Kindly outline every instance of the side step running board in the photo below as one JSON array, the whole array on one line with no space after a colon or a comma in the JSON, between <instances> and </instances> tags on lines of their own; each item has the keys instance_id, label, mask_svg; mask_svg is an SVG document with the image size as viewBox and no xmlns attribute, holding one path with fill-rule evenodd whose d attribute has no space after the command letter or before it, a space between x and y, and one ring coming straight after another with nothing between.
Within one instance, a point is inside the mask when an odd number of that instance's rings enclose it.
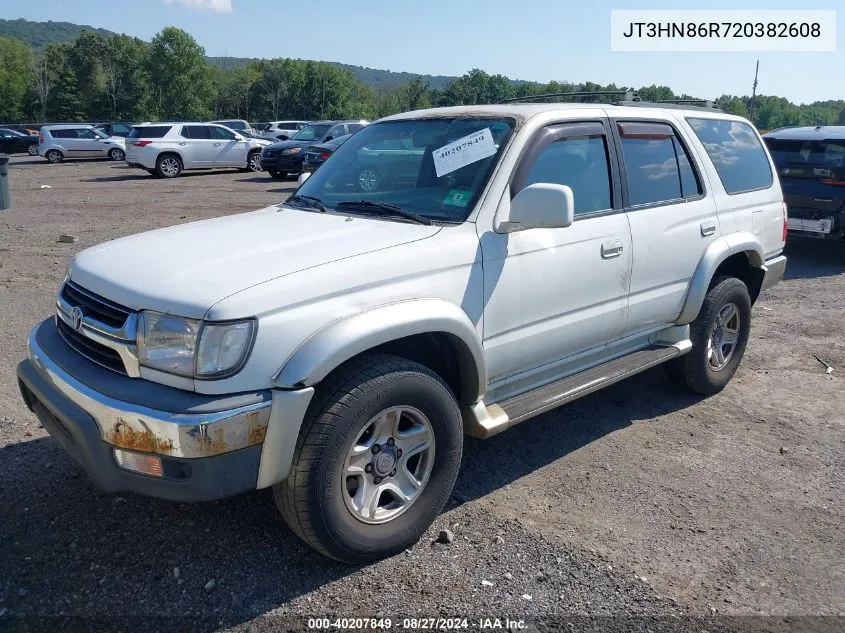
<instances>
[{"instance_id":1,"label":"side step running board","mask_svg":"<svg viewBox=\"0 0 845 633\"><path fill-rule=\"evenodd\" d=\"M492 436L523 421L639 373L688 352L692 346L688 339L669 346L652 346L557 381L499 403L487 406L480 400L467 413L468 418L466 425L468 434L483 438Z\"/></svg>"}]
</instances>

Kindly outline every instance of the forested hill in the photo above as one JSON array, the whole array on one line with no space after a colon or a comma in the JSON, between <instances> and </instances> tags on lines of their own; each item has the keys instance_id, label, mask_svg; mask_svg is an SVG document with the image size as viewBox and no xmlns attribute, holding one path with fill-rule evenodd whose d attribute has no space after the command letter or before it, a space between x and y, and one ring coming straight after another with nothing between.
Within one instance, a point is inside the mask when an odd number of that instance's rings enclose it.
<instances>
[{"instance_id":1,"label":"forested hill","mask_svg":"<svg viewBox=\"0 0 845 633\"><path fill-rule=\"evenodd\" d=\"M90 30L107 37L116 34L109 30L66 22L38 22L21 19L11 20L0 19L0 37L12 37L23 41L36 49L42 49L51 44L72 43L83 30ZM331 65L341 70L349 71L353 76L365 85L378 89L391 89L410 82L418 77L434 89L442 89L457 77L437 75L418 75L407 72L396 72L346 64L338 62L327 62ZM209 63L225 68L242 68L255 59L234 57L208 57Z\"/></svg>"}]
</instances>

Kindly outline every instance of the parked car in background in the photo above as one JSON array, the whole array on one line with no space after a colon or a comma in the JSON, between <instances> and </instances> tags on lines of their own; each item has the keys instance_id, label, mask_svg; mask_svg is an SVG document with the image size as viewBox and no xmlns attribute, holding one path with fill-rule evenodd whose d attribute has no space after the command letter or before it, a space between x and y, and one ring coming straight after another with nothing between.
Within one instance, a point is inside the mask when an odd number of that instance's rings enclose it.
<instances>
[{"instance_id":1,"label":"parked car in background","mask_svg":"<svg viewBox=\"0 0 845 633\"><path fill-rule=\"evenodd\" d=\"M221 125L246 136L253 136L257 135L257 131L245 120L238 120L228 119L226 120L218 120L209 122L219 125Z\"/></svg>"},{"instance_id":2,"label":"parked car in background","mask_svg":"<svg viewBox=\"0 0 845 633\"><path fill-rule=\"evenodd\" d=\"M102 132L108 136L113 136L125 138L128 136L132 128L132 124L123 122L111 122L109 123L94 124L94 128Z\"/></svg>"},{"instance_id":3,"label":"parked car in background","mask_svg":"<svg viewBox=\"0 0 845 633\"><path fill-rule=\"evenodd\" d=\"M265 124L260 130L260 135L264 138L271 140L288 140L309 123L305 121L277 121Z\"/></svg>"},{"instance_id":4,"label":"parked car in background","mask_svg":"<svg viewBox=\"0 0 845 633\"><path fill-rule=\"evenodd\" d=\"M261 171L260 158L261 148L269 144L267 140L250 138L221 125L210 123L152 123L135 126L127 139L126 161L128 165L141 168L157 176L168 178L179 176L183 170L233 168L255 171Z\"/></svg>"},{"instance_id":5,"label":"parked car in background","mask_svg":"<svg viewBox=\"0 0 845 633\"><path fill-rule=\"evenodd\" d=\"M0 128L0 153L10 154L21 153L27 153L32 157L38 155L38 136L25 134L15 130L4 128Z\"/></svg>"},{"instance_id":6,"label":"parked car in background","mask_svg":"<svg viewBox=\"0 0 845 633\"><path fill-rule=\"evenodd\" d=\"M122 161L125 157L125 139L118 137L110 137L90 125L78 124L44 125L40 131L39 138L38 153L52 163L57 163L67 158L71 159L82 158L109 158L116 161Z\"/></svg>"},{"instance_id":7,"label":"parked car in background","mask_svg":"<svg viewBox=\"0 0 845 633\"><path fill-rule=\"evenodd\" d=\"M290 174L300 174L302 170L304 151L308 146L327 142L344 135L351 134L366 126L369 122L362 120L354 121L320 121L309 123L297 132L291 139L274 143L262 150L261 165L273 178L283 178Z\"/></svg>"},{"instance_id":8,"label":"parked car in background","mask_svg":"<svg viewBox=\"0 0 845 633\"><path fill-rule=\"evenodd\" d=\"M325 143L308 146L305 151L302 169L303 173L309 172L313 172L328 159L331 154L347 140L352 134L348 134L334 139Z\"/></svg>"},{"instance_id":9,"label":"parked car in background","mask_svg":"<svg viewBox=\"0 0 845 633\"><path fill-rule=\"evenodd\" d=\"M776 165L788 210L788 229L791 233L820 238L845 239L845 126L818 126L814 127L794 127L775 130L763 136Z\"/></svg>"},{"instance_id":10,"label":"parked car in background","mask_svg":"<svg viewBox=\"0 0 845 633\"><path fill-rule=\"evenodd\" d=\"M33 125L9 124L0 124L0 128L14 131L22 133L26 135L38 135L41 126Z\"/></svg>"}]
</instances>

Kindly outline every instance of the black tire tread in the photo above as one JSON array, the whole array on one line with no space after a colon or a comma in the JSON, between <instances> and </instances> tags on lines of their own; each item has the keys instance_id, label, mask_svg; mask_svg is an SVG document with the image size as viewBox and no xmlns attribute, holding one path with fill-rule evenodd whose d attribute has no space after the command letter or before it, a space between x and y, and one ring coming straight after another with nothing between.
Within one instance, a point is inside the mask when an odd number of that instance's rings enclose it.
<instances>
[{"instance_id":1,"label":"black tire tread","mask_svg":"<svg viewBox=\"0 0 845 633\"><path fill-rule=\"evenodd\" d=\"M299 434L293 456L291 470L286 480L273 487L273 493L276 504L286 523L302 541L327 557L341 561L321 544L314 529L308 508L308 499L318 483L308 476L322 458L326 445L322 439L331 436L336 422L340 421L349 410L346 400L363 396L366 390L373 387L388 376L408 372L421 373L435 379L451 392L441 377L427 367L403 358L386 354L378 353L359 357L345 364L321 383L309 408Z\"/></svg>"}]
</instances>

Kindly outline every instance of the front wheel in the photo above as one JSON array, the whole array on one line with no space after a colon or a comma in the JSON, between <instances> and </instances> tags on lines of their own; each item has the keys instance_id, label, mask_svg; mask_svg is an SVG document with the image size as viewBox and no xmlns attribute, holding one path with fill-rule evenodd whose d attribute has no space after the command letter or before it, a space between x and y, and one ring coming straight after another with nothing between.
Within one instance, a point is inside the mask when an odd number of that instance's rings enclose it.
<instances>
[{"instance_id":1,"label":"front wheel","mask_svg":"<svg viewBox=\"0 0 845 633\"><path fill-rule=\"evenodd\" d=\"M247 164L247 169L252 172L259 172L263 170L261 163L261 151L253 151L248 155Z\"/></svg>"},{"instance_id":2,"label":"front wheel","mask_svg":"<svg viewBox=\"0 0 845 633\"><path fill-rule=\"evenodd\" d=\"M272 177L270 178L278 179L282 179L286 177L286 173L278 171L279 170L268 170L268 174Z\"/></svg>"},{"instance_id":3,"label":"front wheel","mask_svg":"<svg viewBox=\"0 0 845 633\"><path fill-rule=\"evenodd\" d=\"M719 392L726 386L735 373L744 354L750 333L751 301L747 287L741 280L731 277L721 277L713 281L697 317L690 326L693 348L688 354L667 363L666 367L671 377L688 390L701 395L711 395Z\"/></svg>"},{"instance_id":4,"label":"front wheel","mask_svg":"<svg viewBox=\"0 0 845 633\"><path fill-rule=\"evenodd\" d=\"M366 166L359 171L357 179L359 188L362 192L369 193L376 191L381 183L382 178L380 172L372 166Z\"/></svg>"},{"instance_id":5,"label":"front wheel","mask_svg":"<svg viewBox=\"0 0 845 633\"><path fill-rule=\"evenodd\" d=\"M28 145L27 150L28 155L33 156L39 155L38 154L38 145L35 143L31 143L33 144Z\"/></svg>"},{"instance_id":6,"label":"front wheel","mask_svg":"<svg viewBox=\"0 0 845 633\"><path fill-rule=\"evenodd\" d=\"M123 150L118 148L112 148L108 154L109 158L113 161L123 161L125 158L125 154Z\"/></svg>"},{"instance_id":7,"label":"front wheel","mask_svg":"<svg viewBox=\"0 0 845 633\"><path fill-rule=\"evenodd\" d=\"M321 385L306 417L296 445L291 471L287 480L274 487L275 501L286 522L301 539L328 557L352 564L364 563L396 554L414 544L435 519L449 498L457 476L462 453L463 433L460 413L454 395L440 377L426 367L399 357L374 353L349 362Z\"/></svg>"}]
</instances>

